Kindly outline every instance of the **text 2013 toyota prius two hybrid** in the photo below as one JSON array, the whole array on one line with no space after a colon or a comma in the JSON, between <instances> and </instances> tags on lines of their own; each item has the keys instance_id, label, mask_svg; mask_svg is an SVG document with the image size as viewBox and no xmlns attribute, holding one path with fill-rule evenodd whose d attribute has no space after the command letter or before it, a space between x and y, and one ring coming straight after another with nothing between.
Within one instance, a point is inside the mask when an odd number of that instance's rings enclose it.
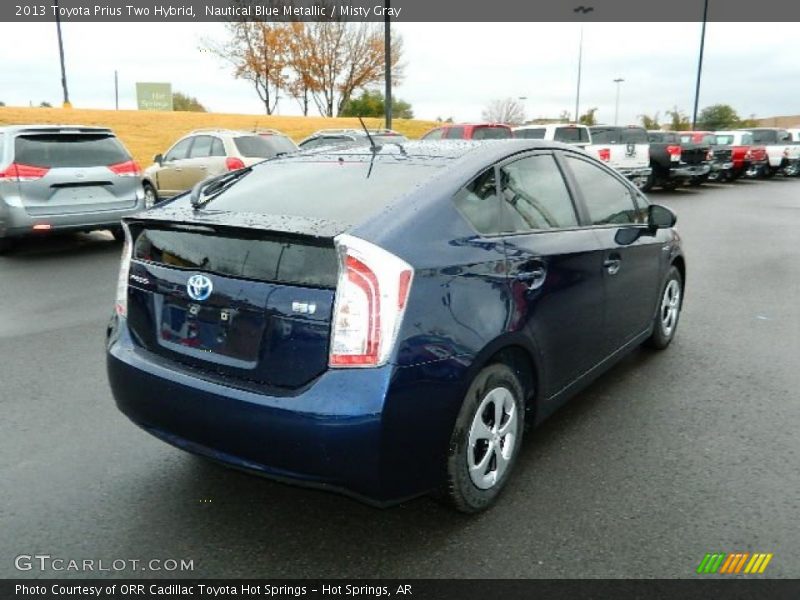
<instances>
[{"instance_id":1,"label":"text 2013 toyota prius two hybrid","mask_svg":"<svg viewBox=\"0 0 800 600\"><path fill-rule=\"evenodd\" d=\"M469 513L489 507L507 482L522 442L524 425L539 423L565 400L642 342L664 349L675 335L683 295L685 265L672 211L649 202L626 179L578 149L539 140L500 140L487 142L415 142L297 154L275 159L199 184L190 193L124 221L126 233L115 314L108 331L108 373L117 405L131 420L163 441L232 466L287 481L337 489L382 505L432 491Z\"/></svg>"}]
</instances>

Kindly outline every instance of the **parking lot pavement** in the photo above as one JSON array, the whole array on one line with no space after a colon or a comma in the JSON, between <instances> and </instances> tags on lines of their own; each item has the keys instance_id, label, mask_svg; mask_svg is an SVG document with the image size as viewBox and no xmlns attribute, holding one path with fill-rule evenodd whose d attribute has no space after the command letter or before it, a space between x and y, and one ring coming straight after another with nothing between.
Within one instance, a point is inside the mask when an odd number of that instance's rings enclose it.
<instances>
[{"instance_id":1,"label":"parking lot pavement","mask_svg":"<svg viewBox=\"0 0 800 600\"><path fill-rule=\"evenodd\" d=\"M473 518L457 514L425 498L380 511L336 495L286 486L224 469L171 448L133 427L115 408L105 378L103 336L112 305L120 247L104 234L32 241L0 261L0 475L4 495L0 510L0 576L42 576L34 571L19 573L12 566L15 555L41 553L68 559L193 559L195 577L690 577L706 552L772 552L767 576L800 577L800 367L800 259L800 181L777 179L651 194L651 199L676 209L688 259L687 300L676 340L664 354L639 350L529 435L512 481L495 509ZM122 571L119 576L168 575ZM82 576L71 571L47 575Z\"/></svg>"}]
</instances>

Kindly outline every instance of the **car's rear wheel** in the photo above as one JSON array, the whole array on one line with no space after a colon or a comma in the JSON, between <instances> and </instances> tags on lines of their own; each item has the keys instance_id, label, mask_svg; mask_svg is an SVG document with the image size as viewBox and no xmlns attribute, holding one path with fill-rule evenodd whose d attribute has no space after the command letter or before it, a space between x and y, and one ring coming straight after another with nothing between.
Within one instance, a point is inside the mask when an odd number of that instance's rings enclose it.
<instances>
[{"instance_id":1,"label":"car's rear wheel","mask_svg":"<svg viewBox=\"0 0 800 600\"><path fill-rule=\"evenodd\" d=\"M150 208L158 202L158 198L157 193L154 187L146 181L143 185L145 198L145 207Z\"/></svg>"},{"instance_id":2,"label":"car's rear wheel","mask_svg":"<svg viewBox=\"0 0 800 600\"><path fill-rule=\"evenodd\" d=\"M680 273L676 267L672 266L663 287L653 328L653 332L646 342L648 346L657 349L665 349L670 343L674 337L677 327L683 300L683 283Z\"/></svg>"},{"instance_id":3,"label":"car's rear wheel","mask_svg":"<svg viewBox=\"0 0 800 600\"><path fill-rule=\"evenodd\" d=\"M506 484L520 448L524 426L524 395L522 385L512 369L503 363L495 363L484 368L474 379L466 395L451 437L446 467L447 475L445 494L447 498L460 512L473 513L484 510L492 504Z\"/></svg>"},{"instance_id":4,"label":"car's rear wheel","mask_svg":"<svg viewBox=\"0 0 800 600\"><path fill-rule=\"evenodd\" d=\"M774 177L777 171L772 169L772 167L768 164L767 164L764 169L762 175L763 177L768 179Z\"/></svg>"}]
</instances>

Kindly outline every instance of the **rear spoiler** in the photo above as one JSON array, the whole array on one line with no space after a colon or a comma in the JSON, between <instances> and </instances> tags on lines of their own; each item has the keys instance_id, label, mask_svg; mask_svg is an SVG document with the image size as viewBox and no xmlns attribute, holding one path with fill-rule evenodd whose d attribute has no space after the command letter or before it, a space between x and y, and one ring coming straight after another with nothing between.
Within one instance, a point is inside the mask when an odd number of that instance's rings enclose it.
<instances>
[{"instance_id":1,"label":"rear spoiler","mask_svg":"<svg viewBox=\"0 0 800 600\"><path fill-rule=\"evenodd\" d=\"M285 237L304 238L315 238L321 241L331 240L338 235L349 230L351 225L338 221L297 216L221 211L210 209L195 210L184 206L175 206L171 204L122 219L127 225L138 224L144 226L151 224L155 226L194 226L199 229L206 228L211 230L228 229L249 230L251 235L256 233L275 234Z\"/></svg>"},{"instance_id":2,"label":"rear spoiler","mask_svg":"<svg viewBox=\"0 0 800 600\"><path fill-rule=\"evenodd\" d=\"M50 127L35 127L18 129L15 134L20 135L51 134L55 133L76 134L97 134L114 135L112 130L108 128L64 125L59 125Z\"/></svg>"}]
</instances>

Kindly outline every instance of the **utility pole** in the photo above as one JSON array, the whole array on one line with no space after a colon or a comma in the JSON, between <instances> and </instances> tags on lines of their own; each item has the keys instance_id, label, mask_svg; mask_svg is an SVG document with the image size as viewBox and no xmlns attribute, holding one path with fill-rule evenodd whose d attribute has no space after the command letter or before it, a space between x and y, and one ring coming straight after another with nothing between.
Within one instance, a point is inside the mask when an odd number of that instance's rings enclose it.
<instances>
[{"instance_id":1,"label":"utility pole","mask_svg":"<svg viewBox=\"0 0 800 600\"><path fill-rule=\"evenodd\" d=\"M619 104L620 94L620 84L625 81L623 78L617 78L613 80L616 84L616 96L615 109L614 126L618 125Z\"/></svg>"},{"instance_id":2,"label":"utility pole","mask_svg":"<svg viewBox=\"0 0 800 600\"><path fill-rule=\"evenodd\" d=\"M386 129L392 129L392 94L391 39L390 16L389 12L390 4L390 0L385 0L385 25L384 29L385 59L385 125Z\"/></svg>"},{"instance_id":3,"label":"utility pole","mask_svg":"<svg viewBox=\"0 0 800 600\"><path fill-rule=\"evenodd\" d=\"M116 69L114 72L114 79L115 101L115 110L119 110L119 105L118 82L118 72Z\"/></svg>"},{"instance_id":4,"label":"utility pole","mask_svg":"<svg viewBox=\"0 0 800 600\"><path fill-rule=\"evenodd\" d=\"M70 104L66 77L64 51L63 46L60 17L59 12L58 0L54 0L55 16L56 21L59 52L61 72L61 78L63 93L63 107L68 109L71 105Z\"/></svg>"},{"instance_id":5,"label":"utility pole","mask_svg":"<svg viewBox=\"0 0 800 600\"><path fill-rule=\"evenodd\" d=\"M579 122L580 112L579 114L581 81L582 59L583 33L583 25L581 25L580 32L578 61L577 78L576 100L575 105L575 113L573 121L577 124Z\"/></svg>"},{"instance_id":6,"label":"utility pole","mask_svg":"<svg viewBox=\"0 0 800 600\"><path fill-rule=\"evenodd\" d=\"M700 49L699 56L696 82L694 106L692 120L692 131L696 130L700 88L702 68L704 52L704 46L708 9L708 0L704 0L704 7Z\"/></svg>"}]
</instances>

